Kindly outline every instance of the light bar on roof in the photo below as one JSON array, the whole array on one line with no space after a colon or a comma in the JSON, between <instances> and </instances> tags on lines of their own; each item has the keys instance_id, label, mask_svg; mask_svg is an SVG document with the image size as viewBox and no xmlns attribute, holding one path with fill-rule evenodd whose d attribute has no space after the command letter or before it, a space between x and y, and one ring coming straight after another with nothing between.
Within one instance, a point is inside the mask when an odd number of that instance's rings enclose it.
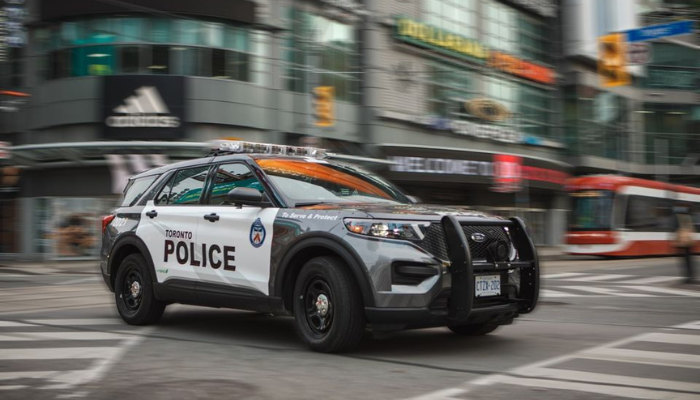
<instances>
[{"instance_id":1,"label":"light bar on roof","mask_svg":"<svg viewBox=\"0 0 700 400\"><path fill-rule=\"evenodd\" d=\"M322 158L326 157L326 151L320 148L296 146L250 142L244 141L220 140L211 141L211 151L218 154L270 154L287 155L311 157Z\"/></svg>"}]
</instances>

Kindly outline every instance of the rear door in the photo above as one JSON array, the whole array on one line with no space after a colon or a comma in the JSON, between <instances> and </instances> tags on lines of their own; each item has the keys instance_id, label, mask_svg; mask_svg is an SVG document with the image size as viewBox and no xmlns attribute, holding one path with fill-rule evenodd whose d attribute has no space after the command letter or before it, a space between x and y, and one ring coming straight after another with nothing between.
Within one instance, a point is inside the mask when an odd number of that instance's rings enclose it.
<instances>
[{"instance_id":1,"label":"rear door","mask_svg":"<svg viewBox=\"0 0 700 400\"><path fill-rule=\"evenodd\" d=\"M246 206L238 207L227 203L227 193L237 187L253 188L263 192L264 188L247 164L239 162L218 165L216 168L206 201L206 205L201 206L197 236L198 247L206 268L201 269L201 277L203 281L214 284L225 285L245 291L252 291L268 295L273 224L279 208L270 207Z\"/></svg>"},{"instance_id":2,"label":"rear door","mask_svg":"<svg viewBox=\"0 0 700 400\"><path fill-rule=\"evenodd\" d=\"M203 214L201 200L210 165L177 170L153 200L148 201L142 213L140 223L136 233L146 244L152 257L156 272L157 279L160 283L174 279L184 280L193 282L202 278L201 258L197 251L197 229Z\"/></svg>"}]
</instances>

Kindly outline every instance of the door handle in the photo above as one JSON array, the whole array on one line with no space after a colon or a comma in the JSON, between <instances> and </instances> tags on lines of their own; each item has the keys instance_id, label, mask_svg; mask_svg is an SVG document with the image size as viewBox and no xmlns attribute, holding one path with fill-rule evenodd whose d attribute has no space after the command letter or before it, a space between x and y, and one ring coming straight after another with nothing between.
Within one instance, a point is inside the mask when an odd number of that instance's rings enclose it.
<instances>
[{"instance_id":1,"label":"door handle","mask_svg":"<svg viewBox=\"0 0 700 400\"><path fill-rule=\"evenodd\" d=\"M146 215L147 216L152 219L158 215L157 211L156 210L152 210L150 211L145 213Z\"/></svg>"},{"instance_id":2,"label":"door handle","mask_svg":"<svg viewBox=\"0 0 700 400\"><path fill-rule=\"evenodd\" d=\"M204 219L205 219L211 222L215 222L219 220L220 218L216 213L212 213L210 214L204 215Z\"/></svg>"}]
</instances>

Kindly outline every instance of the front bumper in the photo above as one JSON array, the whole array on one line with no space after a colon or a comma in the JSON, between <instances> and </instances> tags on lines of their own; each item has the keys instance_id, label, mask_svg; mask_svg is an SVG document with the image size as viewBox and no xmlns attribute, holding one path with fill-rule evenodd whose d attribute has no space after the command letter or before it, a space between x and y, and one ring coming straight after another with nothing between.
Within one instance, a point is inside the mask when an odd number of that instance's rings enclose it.
<instances>
[{"instance_id":1,"label":"front bumper","mask_svg":"<svg viewBox=\"0 0 700 400\"><path fill-rule=\"evenodd\" d=\"M459 221L453 216L445 216L441 221L445 234L448 253L451 265L447 270L450 284L433 301L428 307L408 308L384 307L367 307L365 310L368 321L375 330L390 330L451 325L463 325L489 323L507 324L520 314L531 312L535 309L539 295L539 263L536 249L525 229L524 223L518 217L506 222L512 233L512 237L519 254L519 262L473 262L467 240ZM506 287L502 283L503 295L492 298L475 298L475 274L500 274ZM509 283L508 273L515 270L519 271L519 288L513 287Z\"/></svg>"}]
</instances>

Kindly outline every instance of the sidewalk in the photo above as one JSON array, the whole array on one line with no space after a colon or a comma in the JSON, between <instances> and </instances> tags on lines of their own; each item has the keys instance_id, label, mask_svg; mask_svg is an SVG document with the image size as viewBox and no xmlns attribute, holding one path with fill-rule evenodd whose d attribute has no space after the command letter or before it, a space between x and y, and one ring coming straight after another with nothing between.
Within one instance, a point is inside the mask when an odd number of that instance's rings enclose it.
<instances>
[{"instance_id":1,"label":"sidewalk","mask_svg":"<svg viewBox=\"0 0 700 400\"><path fill-rule=\"evenodd\" d=\"M43 262L37 261L0 261L0 273L7 274L36 275L65 274L80 274L91 275L100 273L99 260L95 260L65 261L47 261Z\"/></svg>"}]
</instances>

